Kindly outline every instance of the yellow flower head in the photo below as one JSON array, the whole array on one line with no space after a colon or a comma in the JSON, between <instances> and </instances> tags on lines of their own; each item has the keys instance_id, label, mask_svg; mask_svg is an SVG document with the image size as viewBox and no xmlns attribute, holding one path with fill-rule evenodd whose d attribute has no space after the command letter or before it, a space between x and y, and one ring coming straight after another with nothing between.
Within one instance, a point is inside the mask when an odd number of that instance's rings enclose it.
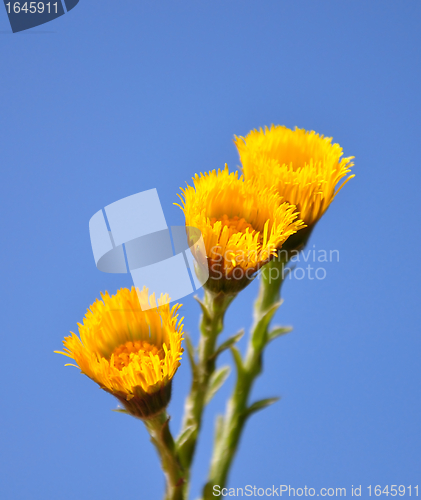
<instances>
[{"instance_id":1,"label":"yellow flower head","mask_svg":"<svg viewBox=\"0 0 421 500\"><path fill-rule=\"evenodd\" d=\"M166 296L157 302L161 303L158 308L153 294L149 299L146 287L140 292L134 288L130 289L119 289L115 295L101 294L102 300L96 300L88 310L82 324L78 324L80 337L73 333L63 341L65 351L60 353L75 360L81 371L98 384L101 388L117 397L129 413L140 418L146 418L158 413L167 406L171 393L171 381L180 363L182 351L181 345L183 325L183 317L178 321L177 311L182 305L175 305L170 309ZM143 311L139 305L148 301L153 308Z\"/></svg>"},{"instance_id":2,"label":"yellow flower head","mask_svg":"<svg viewBox=\"0 0 421 500\"><path fill-rule=\"evenodd\" d=\"M268 262L287 238L303 226L303 222L297 219L296 207L282 201L274 188L260 187L253 181L244 182L244 178L238 176L238 172L230 173L226 165L225 169L197 175L193 179L194 185L182 190L183 197L179 195L187 225L200 229L204 239L209 273L209 279L205 286L212 291L239 291L252 279L261 266Z\"/></svg>"},{"instance_id":3,"label":"yellow flower head","mask_svg":"<svg viewBox=\"0 0 421 500\"><path fill-rule=\"evenodd\" d=\"M337 144L332 144L332 138L328 138L311 131L300 129L291 130L284 126L273 126L269 129L252 130L246 137L235 137L235 141L243 167L245 180L258 178L262 185L275 186L279 194L288 202L297 206L300 218L309 226L313 225L323 215L338 192L354 175L349 176L336 190L337 185L350 171L352 157L342 158L342 148Z\"/></svg>"}]
</instances>

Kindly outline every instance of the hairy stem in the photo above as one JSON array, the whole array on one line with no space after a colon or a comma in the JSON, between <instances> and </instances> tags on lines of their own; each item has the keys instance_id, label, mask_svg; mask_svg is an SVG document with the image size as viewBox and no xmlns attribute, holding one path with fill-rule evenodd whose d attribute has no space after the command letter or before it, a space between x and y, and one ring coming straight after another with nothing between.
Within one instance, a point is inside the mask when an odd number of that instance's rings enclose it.
<instances>
[{"instance_id":1,"label":"hairy stem","mask_svg":"<svg viewBox=\"0 0 421 500\"><path fill-rule=\"evenodd\" d=\"M174 441L169 428L169 417L165 410L154 417L144 420L145 425L151 437L151 441L155 446L158 452L166 479L166 488L164 500L186 500L184 485L187 479L183 468L177 455Z\"/></svg>"},{"instance_id":2,"label":"hairy stem","mask_svg":"<svg viewBox=\"0 0 421 500\"><path fill-rule=\"evenodd\" d=\"M205 291L205 295L203 303L201 303L202 311L202 315L200 323L200 339L198 349L198 357L193 368L193 373L191 389L186 401L182 429L180 436L185 436L179 444L179 454L184 467L189 470L192 462L201 425L209 383L211 377L215 370L216 360L215 351L217 339L223 328L223 322L226 311L229 305L236 296L222 293L215 294L209 291Z\"/></svg>"},{"instance_id":3,"label":"hairy stem","mask_svg":"<svg viewBox=\"0 0 421 500\"><path fill-rule=\"evenodd\" d=\"M268 331L271 320L279 304L281 286L284 278L284 271L287 260L279 258L266 265L262 273L259 294L255 304L254 313L254 321L245 358L244 360L236 350L237 379L233 393L227 404L226 413L216 432L213 456L208 481L203 490L203 499L208 500L214 498L213 487L218 484L222 489L225 485L247 420L253 411L249 405L249 398L255 380L262 370L262 356L264 349L268 342Z\"/></svg>"}]
</instances>

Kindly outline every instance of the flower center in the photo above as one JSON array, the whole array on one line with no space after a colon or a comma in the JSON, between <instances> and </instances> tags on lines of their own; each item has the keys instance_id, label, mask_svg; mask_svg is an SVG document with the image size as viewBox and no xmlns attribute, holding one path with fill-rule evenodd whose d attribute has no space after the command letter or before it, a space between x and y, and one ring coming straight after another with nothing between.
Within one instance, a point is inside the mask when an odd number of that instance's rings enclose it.
<instances>
[{"instance_id":1,"label":"flower center","mask_svg":"<svg viewBox=\"0 0 421 500\"><path fill-rule=\"evenodd\" d=\"M163 359L165 355L164 350L155 345L154 345L142 340L135 341L129 341L122 345L116 348L113 353L114 359L114 366L120 370L125 367L130 363L130 354L136 354L142 357L145 356L149 357L149 352L153 355L158 355L160 359Z\"/></svg>"},{"instance_id":2,"label":"flower center","mask_svg":"<svg viewBox=\"0 0 421 500\"><path fill-rule=\"evenodd\" d=\"M229 217L225 214L220 218L216 218L214 217L210 218L210 222L213 226L217 221L221 221L222 226L226 226L230 229L230 234L239 233L237 232L246 233L247 228L251 230L250 232L254 233L256 231L251 224L247 222L244 218L241 218L237 216Z\"/></svg>"}]
</instances>

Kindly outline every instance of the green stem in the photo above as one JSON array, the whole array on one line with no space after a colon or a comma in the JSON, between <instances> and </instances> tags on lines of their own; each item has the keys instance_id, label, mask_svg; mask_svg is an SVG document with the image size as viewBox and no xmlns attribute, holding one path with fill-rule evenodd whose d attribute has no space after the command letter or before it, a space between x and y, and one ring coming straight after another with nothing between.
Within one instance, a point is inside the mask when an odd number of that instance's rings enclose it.
<instances>
[{"instance_id":1,"label":"green stem","mask_svg":"<svg viewBox=\"0 0 421 500\"><path fill-rule=\"evenodd\" d=\"M143 420L148 431L151 437L151 441L155 446L158 452L166 479L166 485L165 500L186 500L184 492L184 484L186 481L186 477L176 452L174 440L169 429L169 417L165 410L164 411L148 419Z\"/></svg>"},{"instance_id":2,"label":"green stem","mask_svg":"<svg viewBox=\"0 0 421 500\"><path fill-rule=\"evenodd\" d=\"M198 349L198 359L193 368L193 375L191 389L186 401L184 418L180 437L185 436L179 444L178 451L184 467L189 470L192 462L201 425L204 408L210 379L215 370L216 359L215 352L217 338L223 328L223 322L226 311L229 305L236 296L222 293L216 294L206 290L203 303L200 302L202 309L202 315L200 325L200 339Z\"/></svg>"},{"instance_id":3,"label":"green stem","mask_svg":"<svg viewBox=\"0 0 421 500\"><path fill-rule=\"evenodd\" d=\"M213 491L214 484L225 487L230 469L237 450L244 427L249 415L249 398L255 380L261 371L263 350L268 341L268 331L271 320L279 304L280 290L284 277L284 271L287 260L279 258L266 265L262 273L259 294L255 304L254 315L254 323L244 361L238 353L236 361L237 367L237 379L233 393L227 405L226 413L216 432L214 451L208 481L203 490L203 499L208 500L214 498Z\"/></svg>"},{"instance_id":4,"label":"green stem","mask_svg":"<svg viewBox=\"0 0 421 500\"><path fill-rule=\"evenodd\" d=\"M260 319L272 306L280 300L280 292L282 284L286 275L285 267L289 260L287 256L284 254L267 264L262 270L259 292L254 309L254 326L252 331L254 331Z\"/></svg>"}]
</instances>

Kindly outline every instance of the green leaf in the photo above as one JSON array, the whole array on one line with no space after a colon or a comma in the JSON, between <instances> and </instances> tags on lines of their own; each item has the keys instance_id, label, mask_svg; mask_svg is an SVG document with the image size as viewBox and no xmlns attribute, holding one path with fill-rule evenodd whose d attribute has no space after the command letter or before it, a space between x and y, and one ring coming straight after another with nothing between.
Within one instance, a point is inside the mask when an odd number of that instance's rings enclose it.
<instances>
[{"instance_id":1,"label":"green leaf","mask_svg":"<svg viewBox=\"0 0 421 500\"><path fill-rule=\"evenodd\" d=\"M224 419L223 415L220 414L216 416L215 423L215 449L218 445L218 443L222 436L223 429L224 423Z\"/></svg>"},{"instance_id":2,"label":"green leaf","mask_svg":"<svg viewBox=\"0 0 421 500\"><path fill-rule=\"evenodd\" d=\"M282 336L292 331L294 329L290 326L287 326L283 327L276 327L272 330L269 332L267 341L268 343L272 341L278 337Z\"/></svg>"},{"instance_id":3,"label":"green leaf","mask_svg":"<svg viewBox=\"0 0 421 500\"><path fill-rule=\"evenodd\" d=\"M201 308L203 314L207 320L210 320L210 315L207 307L203 301L197 296L194 296L194 298L199 304Z\"/></svg>"},{"instance_id":4,"label":"green leaf","mask_svg":"<svg viewBox=\"0 0 421 500\"><path fill-rule=\"evenodd\" d=\"M230 366L224 366L214 372L211 377L207 391L205 400L205 404L208 404L216 393L221 387L229 375L230 371Z\"/></svg>"},{"instance_id":5,"label":"green leaf","mask_svg":"<svg viewBox=\"0 0 421 500\"><path fill-rule=\"evenodd\" d=\"M216 358L219 355L224 351L230 348L235 344L243 337L244 333L244 328L237 333L229 338L218 347L212 357L212 358Z\"/></svg>"},{"instance_id":6,"label":"green leaf","mask_svg":"<svg viewBox=\"0 0 421 500\"><path fill-rule=\"evenodd\" d=\"M131 415L130 412L125 409L121 408L119 408L111 410L114 412L126 414Z\"/></svg>"},{"instance_id":7,"label":"green leaf","mask_svg":"<svg viewBox=\"0 0 421 500\"><path fill-rule=\"evenodd\" d=\"M268 336L267 329L269 324L277 310L279 308L283 301L281 300L271 306L260 318L253 332L252 343L254 348L259 351L263 349L268 340Z\"/></svg>"},{"instance_id":8,"label":"green leaf","mask_svg":"<svg viewBox=\"0 0 421 500\"><path fill-rule=\"evenodd\" d=\"M184 338L187 352L193 375L195 375L197 367L195 360L195 350L191 341L191 339L187 332L184 332Z\"/></svg>"},{"instance_id":9,"label":"green leaf","mask_svg":"<svg viewBox=\"0 0 421 500\"><path fill-rule=\"evenodd\" d=\"M240 377L244 374L245 370L242 357L240 353L236 347L231 345L230 349L233 356L234 361L236 365L238 376L239 377Z\"/></svg>"},{"instance_id":10,"label":"green leaf","mask_svg":"<svg viewBox=\"0 0 421 500\"><path fill-rule=\"evenodd\" d=\"M195 427L193 426L189 426L182 430L181 434L177 437L176 443L176 447L179 448L185 444L189 439L193 433L195 429Z\"/></svg>"},{"instance_id":11,"label":"green leaf","mask_svg":"<svg viewBox=\"0 0 421 500\"><path fill-rule=\"evenodd\" d=\"M254 403L246 410L245 415L246 418L250 417L252 414L265 408L273 404L279 400L281 398L277 397L275 397L271 398L263 399Z\"/></svg>"}]
</instances>

